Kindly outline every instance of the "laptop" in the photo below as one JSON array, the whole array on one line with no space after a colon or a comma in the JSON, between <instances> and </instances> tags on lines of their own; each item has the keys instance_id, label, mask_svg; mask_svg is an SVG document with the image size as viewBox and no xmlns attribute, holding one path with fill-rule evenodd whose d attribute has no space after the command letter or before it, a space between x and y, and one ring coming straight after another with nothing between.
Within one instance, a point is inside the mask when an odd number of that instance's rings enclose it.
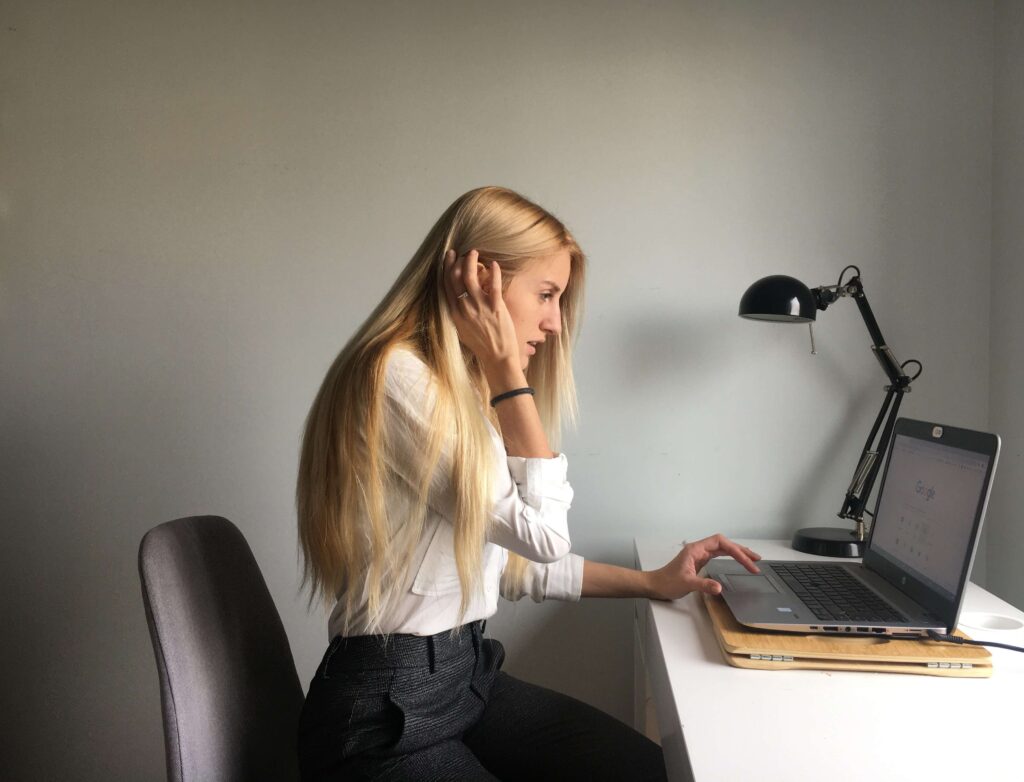
<instances>
[{"instance_id":1,"label":"laptop","mask_svg":"<svg viewBox=\"0 0 1024 782\"><path fill-rule=\"evenodd\" d=\"M931 631L949 634L955 629L988 502L1001 442L996 435L903 418L897 420L879 490L870 534L861 564L837 560L813 561L760 561L761 575L752 574L732 559L713 559L706 567L707 576L722 583L722 597L739 623L759 629L807 633L871 635L906 637L926 636Z\"/></svg>"}]
</instances>

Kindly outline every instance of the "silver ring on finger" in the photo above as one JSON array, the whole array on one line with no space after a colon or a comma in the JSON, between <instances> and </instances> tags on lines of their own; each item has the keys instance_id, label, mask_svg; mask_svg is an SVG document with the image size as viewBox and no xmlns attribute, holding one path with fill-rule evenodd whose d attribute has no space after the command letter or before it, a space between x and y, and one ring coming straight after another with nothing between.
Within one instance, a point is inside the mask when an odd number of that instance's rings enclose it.
<instances>
[{"instance_id":1,"label":"silver ring on finger","mask_svg":"<svg viewBox=\"0 0 1024 782\"><path fill-rule=\"evenodd\" d=\"M461 300L469 297L469 293L468 290L463 292L457 296L457 299Z\"/></svg>"}]
</instances>

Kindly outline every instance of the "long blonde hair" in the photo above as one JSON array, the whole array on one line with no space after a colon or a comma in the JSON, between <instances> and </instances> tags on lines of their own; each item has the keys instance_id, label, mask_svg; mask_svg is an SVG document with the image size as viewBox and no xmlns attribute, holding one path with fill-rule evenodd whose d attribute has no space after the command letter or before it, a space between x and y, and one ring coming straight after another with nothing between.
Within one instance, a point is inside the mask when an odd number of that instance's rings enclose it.
<instances>
[{"instance_id":1,"label":"long blonde hair","mask_svg":"<svg viewBox=\"0 0 1024 782\"><path fill-rule=\"evenodd\" d=\"M560 299L562 332L540 345L526 372L550 443L556 448L562 422L575 420L576 399L570 352L581 314L585 257L566 227L547 211L507 188L483 187L460 196L442 215L379 305L343 348L331 366L308 414L301 451L296 494L299 538L304 560L303 584L310 588L310 599L344 600L345 627L365 596L368 628L378 632L382 615L399 593L423 526L429 488L444 448L451 458L450 482L455 494L454 528L455 556L462 593L461 613L480 586L482 554L492 502L493 447L479 400L490 398L483 372L472 355L461 347L443 290L443 256L451 248L460 256L475 248L484 264L497 260L506 285L528 261L566 249L570 255L570 279ZM431 413L429 442L423 443L418 509L410 518L390 519L384 491L389 477L382 399L388 354L398 346L412 351L429 366L435 403ZM512 554L503 578L512 583L521 578L526 561Z\"/></svg>"}]
</instances>

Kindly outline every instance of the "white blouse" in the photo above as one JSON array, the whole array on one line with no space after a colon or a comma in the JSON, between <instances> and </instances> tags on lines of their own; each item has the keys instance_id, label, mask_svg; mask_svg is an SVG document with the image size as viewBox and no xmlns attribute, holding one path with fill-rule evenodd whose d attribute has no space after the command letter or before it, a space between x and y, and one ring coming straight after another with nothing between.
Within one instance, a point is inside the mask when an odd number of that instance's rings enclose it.
<instances>
[{"instance_id":1,"label":"white blouse","mask_svg":"<svg viewBox=\"0 0 1024 782\"><path fill-rule=\"evenodd\" d=\"M443 453L431 482L423 528L408 572L398 577L403 580L401 596L385 609L379 631L429 636L495 614L499 595L511 601L528 595L536 602L546 599L578 601L582 590L583 558L571 553L567 515L574 492L566 479L567 461L563 454L550 459L507 456L500 434L487 422L495 452L494 499L482 561L481 589L473 596L463 617L459 616L462 594L455 561L453 527L455 498L450 481L450 464ZM385 500L394 535L417 510L419 461L428 440L429 416L434 399L429 368L409 350L395 349L388 358L385 381L384 436L391 446L385 449L393 479L387 482ZM514 591L500 580L511 550L529 560L521 588ZM365 595L350 619L347 635L369 635ZM343 633L345 604L339 599L329 619L329 638Z\"/></svg>"}]
</instances>

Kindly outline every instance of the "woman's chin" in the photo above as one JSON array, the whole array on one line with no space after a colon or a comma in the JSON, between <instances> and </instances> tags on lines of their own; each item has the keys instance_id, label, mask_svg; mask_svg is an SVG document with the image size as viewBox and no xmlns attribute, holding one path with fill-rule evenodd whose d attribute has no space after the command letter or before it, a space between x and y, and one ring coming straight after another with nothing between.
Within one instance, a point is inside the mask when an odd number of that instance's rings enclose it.
<instances>
[{"instance_id":1,"label":"woman's chin","mask_svg":"<svg viewBox=\"0 0 1024 782\"><path fill-rule=\"evenodd\" d=\"M535 349L531 346L521 353L521 362L523 371L525 372L530 362L531 358L535 354Z\"/></svg>"}]
</instances>

